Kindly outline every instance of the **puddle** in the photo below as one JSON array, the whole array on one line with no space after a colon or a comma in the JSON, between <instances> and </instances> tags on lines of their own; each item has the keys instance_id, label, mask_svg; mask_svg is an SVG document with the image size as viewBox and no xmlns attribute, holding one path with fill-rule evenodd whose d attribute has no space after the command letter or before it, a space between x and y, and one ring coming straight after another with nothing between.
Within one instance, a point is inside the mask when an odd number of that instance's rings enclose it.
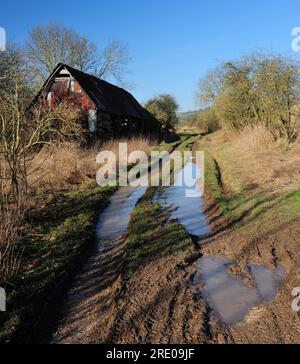
<instances>
[{"instance_id":1,"label":"puddle","mask_svg":"<svg viewBox=\"0 0 300 364\"><path fill-rule=\"evenodd\" d=\"M210 230L203 211L203 202L200 193L200 184L196 183L192 184L194 177L198 178L200 174L198 167L193 162L188 162L184 168L177 175L173 186L167 188L162 195L155 195L154 200L159 201L164 206L168 206L172 212L171 213L170 219L178 219L190 234L197 236L205 236L209 234ZM146 187L134 187L129 186L122 187L111 197L110 204L101 215L96 228L96 235L98 240L112 240L116 239L126 232L130 219L131 213L139 199L144 195L147 189ZM159 171L159 162L151 166L154 173ZM185 182L179 187L175 186L181 179ZM186 197L187 190L189 197Z\"/></svg>"},{"instance_id":2,"label":"puddle","mask_svg":"<svg viewBox=\"0 0 300 364\"><path fill-rule=\"evenodd\" d=\"M109 206L101 213L99 220L96 227L96 234L97 240L113 240L118 238L126 232L130 219L131 212L132 212L138 201L145 193L147 188L145 187L122 187L111 197Z\"/></svg>"},{"instance_id":3,"label":"puddle","mask_svg":"<svg viewBox=\"0 0 300 364\"><path fill-rule=\"evenodd\" d=\"M278 286L283 282L285 275L284 270L280 268L273 270L267 268L261 265L250 265L249 268L253 280L256 285L257 290L261 298L262 299L267 301L269 300L273 300L276 296Z\"/></svg>"},{"instance_id":4,"label":"puddle","mask_svg":"<svg viewBox=\"0 0 300 364\"><path fill-rule=\"evenodd\" d=\"M229 268L234 262L230 260L213 257L202 257L199 261L193 284L196 286L203 282L205 295L211 307L219 316L222 321L227 324L234 324L243 320L245 316L251 308L266 301L270 301L276 298L276 293L278 286L282 283L285 274L283 269L272 270L260 265L250 265L248 268L253 280L255 287L248 287L242 280L234 277L229 272Z\"/></svg>"},{"instance_id":5,"label":"puddle","mask_svg":"<svg viewBox=\"0 0 300 364\"><path fill-rule=\"evenodd\" d=\"M204 213L203 200L201 196L201 188L199 180L201 173L197 165L192 162L188 162L185 166L175 177L174 183L172 186L168 187L161 193L155 195L153 200L159 202L164 207L171 211L170 221L171 220L177 219L185 228L189 234L199 237L209 236L210 232L210 229ZM183 181L182 186L177 186L181 181Z\"/></svg>"}]
</instances>

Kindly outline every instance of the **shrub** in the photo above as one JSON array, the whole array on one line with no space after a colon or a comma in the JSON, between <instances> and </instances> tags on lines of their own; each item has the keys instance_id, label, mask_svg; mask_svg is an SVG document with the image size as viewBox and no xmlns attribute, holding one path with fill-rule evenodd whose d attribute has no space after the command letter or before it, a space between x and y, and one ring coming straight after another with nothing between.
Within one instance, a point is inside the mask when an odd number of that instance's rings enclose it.
<instances>
[{"instance_id":1,"label":"shrub","mask_svg":"<svg viewBox=\"0 0 300 364\"><path fill-rule=\"evenodd\" d=\"M235 129L239 130L248 125L259 124L264 125L272 134L274 139L280 138L284 136L289 142L293 142L297 137L297 128L294 124L293 119L295 112L293 108L299 101L300 97L300 80L299 67L298 63L288 58L281 56L256 55L258 56L249 56L233 62L227 62L209 73L199 84L199 100L203 103L210 105L214 111L222 127L226 129Z\"/></svg>"}]
</instances>

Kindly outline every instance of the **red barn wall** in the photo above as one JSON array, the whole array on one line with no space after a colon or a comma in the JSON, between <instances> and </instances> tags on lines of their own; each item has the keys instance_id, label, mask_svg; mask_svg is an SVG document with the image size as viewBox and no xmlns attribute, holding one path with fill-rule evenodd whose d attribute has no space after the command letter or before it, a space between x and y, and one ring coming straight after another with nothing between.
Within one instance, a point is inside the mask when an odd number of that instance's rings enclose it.
<instances>
[{"instance_id":1,"label":"red barn wall","mask_svg":"<svg viewBox=\"0 0 300 364\"><path fill-rule=\"evenodd\" d=\"M61 102L66 100L72 103L77 106L84 111L85 110L95 110L96 108L95 104L92 102L82 89L78 82L74 80L68 79L55 79L53 83L48 92L48 103L51 108L55 108Z\"/></svg>"}]
</instances>

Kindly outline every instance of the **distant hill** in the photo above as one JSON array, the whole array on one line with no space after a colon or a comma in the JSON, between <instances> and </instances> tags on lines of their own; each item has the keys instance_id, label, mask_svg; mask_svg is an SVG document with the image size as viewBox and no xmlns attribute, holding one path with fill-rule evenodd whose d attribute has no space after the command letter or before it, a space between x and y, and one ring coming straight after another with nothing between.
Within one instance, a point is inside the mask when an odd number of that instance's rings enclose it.
<instances>
[{"instance_id":1,"label":"distant hill","mask_svg":"<svg viewBox=\"0 0 300 364\"><path fill-rule=\"evenodd\" d=\"M182 122L189 118L190 118L197 115L198 114L200 110L195 110L193 111L182 112L178 113L178 115L179 121Z\"/></svg>"}]
</instances>

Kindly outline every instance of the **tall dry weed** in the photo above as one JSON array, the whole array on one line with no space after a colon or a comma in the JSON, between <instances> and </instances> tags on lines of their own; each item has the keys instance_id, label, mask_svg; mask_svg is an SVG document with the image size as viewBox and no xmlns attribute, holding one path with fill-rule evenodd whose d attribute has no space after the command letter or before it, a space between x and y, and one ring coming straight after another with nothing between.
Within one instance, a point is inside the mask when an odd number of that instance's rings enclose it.
<instances>
[{"instance_id":1,"label":"tall dry weed","mask_svg":"<svg viewBox=\"0 0 300 364\"><path fill-rule=\"evenodd\" d=\"M287 142L284 138L277 141L275 141L273 134L265 127L262 125L256 125L254 126L249 126L245 127L242 131L238 132L231 131L233 138L233 142L236 146L240 148L241 151L246 151L249 153L257 154L266 153L286 144Z\"/></svg>"},{"instance_id":2,"label":"tall dry weed","mask_svg":"<svg viewBox=\"0 0 300 364\"><path fill-rule=\"evenodd\" d=\"M276 192L290 191L299 189L300 183L300 143L299 139L291 143L285 138L274 139L273 135L263 126L259 125L245 127L241 132L232 132L224 134L224 141L227 145L226 150L226 154L222 157L227 159L227 163L238 179L243 181L244 186L251 184L259 186L260 189Z\"/></svg>"},{"instance_id":3,"label":"tall dry weed","mask_svg":"<svg viewBox=\"0 0 300 364\"><path fill-rule=\"evenodd\" d=\"M96 144L89 147L83 148L77 143L61 143L54 148L45 146L41 151L32 157L28 164L28 179L30 190L43 189L47 190L49 189L54 190L62 188L66 188L74 185L95 180L97 171L99 167L96 163L96 157L99 152L104 151L111 151L115 153L118 162L119 156L119 143L127 143L128 156L133 151L137 150L149 153L154 143L148 139L141 137L135 137L137 138L111 140L101 144Z\"/></svg>"},{"instance_id":4,"label":"tall dry weed","mask_svg":"<svg viewBox=\"0 0 300 364\"><path fill-rule=\"evenodd\" d=\"M18 201L11 202L2 195L0 203L0 286L8 284L18 271L22 255L23 249L20 243L20 239L26 210L26 206L21 196Z\"/></svg>"}]
</instances>

